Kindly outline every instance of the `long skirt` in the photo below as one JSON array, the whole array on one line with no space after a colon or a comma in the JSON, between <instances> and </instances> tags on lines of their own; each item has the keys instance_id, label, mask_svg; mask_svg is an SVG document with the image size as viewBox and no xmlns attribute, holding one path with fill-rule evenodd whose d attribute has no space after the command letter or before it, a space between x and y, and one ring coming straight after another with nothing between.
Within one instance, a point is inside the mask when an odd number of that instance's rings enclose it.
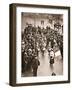
<instances>
[{"instance_id":1,"label":"long skirt","mask_svg":"<svg viewBox=\"0 0 72 90\"><path fill-rule=\"evenodd\" d=\"M50 64L54 64L54 59L50 59Z\"/></svg>"}]
</instances>

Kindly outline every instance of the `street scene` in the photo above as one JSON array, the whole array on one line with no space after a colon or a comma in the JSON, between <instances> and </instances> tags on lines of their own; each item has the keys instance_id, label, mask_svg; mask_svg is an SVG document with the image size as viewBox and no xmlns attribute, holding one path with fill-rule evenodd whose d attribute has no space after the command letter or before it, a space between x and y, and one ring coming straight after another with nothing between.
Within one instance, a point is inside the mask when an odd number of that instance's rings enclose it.
<instances>
[{"instance_id":1,"label":"street scene","mask_svg":"<svg viewBox=\"0 0 72 90\"><path fill-rule=\"evenodd\" d=\"M39 56L40 66L38 68L37 72L37 76L51 76L53 72L57 75L62 75L63 73L63 61L60 54L60 51L58 55L56 52L56 56L57 56L55 59L55 63L52 65L50 65L49 61L50 61L47 51L45 51L45 55L43 57L41 54L39 55L40 57ZM33 76L32 70L30 69L31 70L26 72L22 75L25 76L30 76L28 77Z\"/></svg>"},{"instance_id":2,"label":"street scene","mask_svg":"<svg viewBox=\"0 0 72 90\"><path fill-rule=\"evenodd\" d=\"M53 72L57 75L62 75L63 73L63 62L59 51L59 54L56 53L57 57L56 56L54 62L56 62L52 65L48 62L50 62L50 59L46 50L45 55L46 56L41 56L40 58L40 62L41 64L38 68L37 75L40 76L48 76L46 75L51 76Z\"/></svg>"},{"instance_id":3,"label":"street scene","mask_svg":"<svg viewBox=\"0 0 72 90\"><path fill-rule=\"evenodd\" d=\"M63 15L61 14L49 14L33 13L22 13L21 17L22 25L21 30L22 28L21 33L21 55L22 53L21 57L22 59L21 63L22 61L21 70L21 76L24 77L42 76L54 76L63 75Z\"/></svg>"}]
</instances>

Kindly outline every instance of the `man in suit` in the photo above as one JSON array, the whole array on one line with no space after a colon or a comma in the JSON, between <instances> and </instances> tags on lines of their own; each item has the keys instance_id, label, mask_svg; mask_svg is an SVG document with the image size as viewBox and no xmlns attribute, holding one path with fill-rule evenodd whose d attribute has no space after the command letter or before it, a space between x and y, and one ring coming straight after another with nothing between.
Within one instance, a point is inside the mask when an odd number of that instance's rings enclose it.
<instances>
[{"instance_id":1,"label":"man in suit","mask_svg":"<svg viewBox=\"0 0 72 90\"><path fill-rule=\"evenodd\" d=\"M37 76L37 73L38 65L40 65L40 63L37 56L35 56L32 61L33 74L33 76Z\"/></svg>"}]
</instances>

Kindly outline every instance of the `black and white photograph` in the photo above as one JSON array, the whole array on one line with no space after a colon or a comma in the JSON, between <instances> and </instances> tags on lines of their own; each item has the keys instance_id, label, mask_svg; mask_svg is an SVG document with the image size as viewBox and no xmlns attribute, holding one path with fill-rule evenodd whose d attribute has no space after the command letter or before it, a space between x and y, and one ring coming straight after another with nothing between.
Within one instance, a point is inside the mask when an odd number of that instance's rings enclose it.
<instances>
[{"instance_id":1,"label":"black and white photograph","mask_svg":"<svg viewBox=\"0 0 72 90\"><path fill-rule=\"evenodd\" d=\"M64 7L59 6L55 6L41 5L23 4L12 4L10 10L11 10L10 15L13 15L13 18L10 17L11 21L10 22L10 32L11 38L10 47L11 51L10 56L10 84L17 85L38 85L49 84L68 83L70 82L70 7L68 7L62 6Z\"/></svg>"},{"instance_id":2,"label":"black and white photograph","mask_svg":"<svg viewBox=\"0 0 72 90\"><path fill-rule=\"evenodd\" d=\"M49 14L33 13L23 13L22 11L21 16L21 26L22 24L21 31L21 45L22 51L21 49L22 57L22 64L21 69L22 69L21 71L22 77L42 76L52 76L63 75L63 14Z\"/></svg>"}]
</instances>

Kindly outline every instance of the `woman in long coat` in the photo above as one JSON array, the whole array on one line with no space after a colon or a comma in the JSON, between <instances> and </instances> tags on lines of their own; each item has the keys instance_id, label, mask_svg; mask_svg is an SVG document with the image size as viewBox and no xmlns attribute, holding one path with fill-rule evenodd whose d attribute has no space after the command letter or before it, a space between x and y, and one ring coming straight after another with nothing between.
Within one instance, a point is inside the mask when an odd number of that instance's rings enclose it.
<instances>
[{"instance_id":1,"label":"woman in long coat","mask_svg":"<svg viewBox=\"0 0 72 90\"><path fill-rule=\"evenodd\" d=\"M54 60L55 54L53 50L53 48L50 52L50 64L54 64Z\"/></svg>"}]
</instances>

